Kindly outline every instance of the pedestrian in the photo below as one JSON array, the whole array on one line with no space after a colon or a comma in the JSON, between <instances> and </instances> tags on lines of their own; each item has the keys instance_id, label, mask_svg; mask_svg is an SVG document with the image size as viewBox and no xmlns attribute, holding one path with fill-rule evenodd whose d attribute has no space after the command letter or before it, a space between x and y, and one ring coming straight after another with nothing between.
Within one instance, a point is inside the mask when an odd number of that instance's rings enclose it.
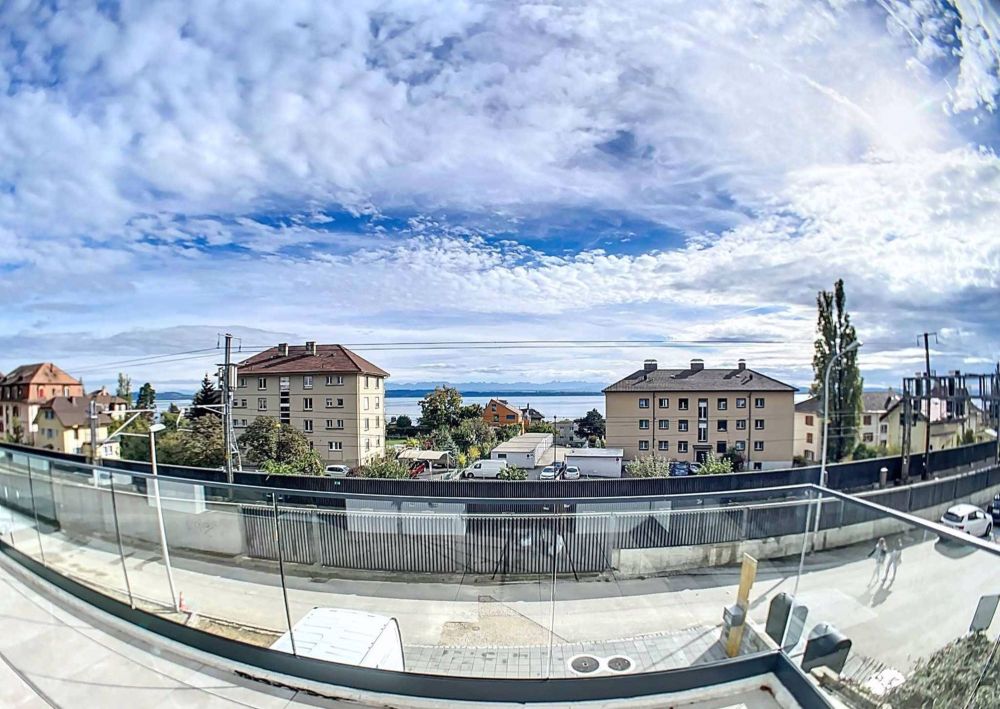
<instances>
[{"instance_id":1,"label":"pedestrian","mask_svg":"<svg viewBox=\"0 0 1000 709\"><path fill-rule=\"evenodd\" d=\"M888 554L888 548L884 537L880 537L873 549L869 552L868 557L874 557L875 563L875 568L872 576L869 582L869 585L879 580L885 562Z\"/></svg>"},{"instance_id":2,"label":"pedestrian","mask_svg":"<svg viewBox=\"0 0 1000 709\"><path fill-rule=\"evenodd\" d=\"M901 538L897 538L893 547L888 555L888 559L887 566L883 583L888 580L890 586L894 583L901 560L902 551L903 547ZM890 571L893 579L889 580Z\"/></svg>"}]
</instances>

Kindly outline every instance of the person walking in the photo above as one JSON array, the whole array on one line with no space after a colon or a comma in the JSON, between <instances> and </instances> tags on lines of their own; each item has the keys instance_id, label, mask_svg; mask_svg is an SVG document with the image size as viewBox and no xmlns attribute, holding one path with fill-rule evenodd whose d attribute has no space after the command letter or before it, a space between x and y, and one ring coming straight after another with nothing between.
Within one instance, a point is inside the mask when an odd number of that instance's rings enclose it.
<instances>
[{"instance_id":1,"label":"person walking","mask_svg":"<svg viewBox=\"0 0 1000 709\"><path fill-rule=\"evenodd\" d=\"M888 553L888 549L886 541L884 537L880 537L873 549L869 552L868 557L874 557L875 563L875 568L872 576L869 582L869 586L876 582L881 578L882 572Z\"/></svg>"},{"instance_id":2,"label":"person walking","mask_svg":"<svg viewBox=\"0 0 1000 709\"><path fill-rule=\"evenodd\" d=\"M888 581L890 586L894 583L896 576L898 572L898 568L901 563L901 558L903 546L901 538L897 538L893 546L888 555L887 565L883 582ZM891 581L889 579L890 571L892 575Z\"/></svg>"}]
</instances>

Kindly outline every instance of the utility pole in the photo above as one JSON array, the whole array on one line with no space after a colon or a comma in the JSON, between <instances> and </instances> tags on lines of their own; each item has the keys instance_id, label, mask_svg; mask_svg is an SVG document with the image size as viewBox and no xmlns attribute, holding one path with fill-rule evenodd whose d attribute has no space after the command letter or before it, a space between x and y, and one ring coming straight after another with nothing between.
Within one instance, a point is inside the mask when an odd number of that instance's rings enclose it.
<instances>
[{"instance_id":1,"label":"utility pole","mask_svg":"<svg viewBox=\"0 0 1000 709\"><path fill-rule=\"evenodd\" d=\"M925 439L923 469L922 479L927 481L930 477L930 462L929 458L930 446L930 423L931 393L931 375L929 351L929 336L934 335L936 340L936 333L931 333L925 332L922 334L925 357L925 373L926 389L923 393L927 398L927 419L925 423ZM922 400L920 408L922 410Z\"/></svg>"},{"instance_id":2,"label":"utility pole","mask_svg":"<svg viewBox=\"0 0 1000 709\"><path fill-rule=\"evenodd\" d=\"M232 347L232 337L231 333L225 333L224 365L221 380L221 384L223 411L224 464L228 484L232 484L234 480L233 471L233 460L232 447L234 443L233 439L232 416L232 389L231 385L232 373L231 351Z\"/></svg>"},{"instance_id":3,"label":"utility pole","mask_svg":"<svg viewBox=\"0 0 1000 709\"><path fill-rule=\"evenodd\" d=\"M90 435L90 439L91 465L98 465L99 461L97 445L98 416L97 409L97 401L92 397L89 402L88 411L88 415Z\"/></svg>"}]
</instances>

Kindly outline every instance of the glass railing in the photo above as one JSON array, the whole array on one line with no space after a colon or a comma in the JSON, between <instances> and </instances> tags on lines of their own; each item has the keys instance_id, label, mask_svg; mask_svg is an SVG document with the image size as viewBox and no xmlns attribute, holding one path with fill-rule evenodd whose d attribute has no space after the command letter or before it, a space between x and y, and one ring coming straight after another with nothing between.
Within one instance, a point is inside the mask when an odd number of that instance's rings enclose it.
<instances>
[{"instance_id":1,"label":"glass railing","mask_svg":"<svg viewBox=\"0 0 1000 709\"><path fill-rule=\"evenodd\" d=\"M817 667L823 683L849 706L865 706L923 686L922 663L951 643L990 643L997 638L988 610L990 594L1000 593L1000 564L995 549L958 534L940 542L933 526L809 486L739 492L612 500L441 500L366 497L210 484L117 471L0 449L0 539L55 572L143 611L238 642L343 664L460 677L528 679L627 674L684 668L782 649L807 671ZM898 507L903 503L886 490L879 501Z\"/></svg>"}]
</instances>

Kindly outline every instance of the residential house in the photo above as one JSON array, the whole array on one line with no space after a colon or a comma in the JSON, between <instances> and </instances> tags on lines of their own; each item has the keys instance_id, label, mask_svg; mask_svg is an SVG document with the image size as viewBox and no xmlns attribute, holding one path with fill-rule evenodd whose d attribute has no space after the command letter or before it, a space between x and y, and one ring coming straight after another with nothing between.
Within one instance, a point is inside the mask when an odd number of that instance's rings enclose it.
<instances>
[{"instance_id":1,"label":"residential house","mask_svg":"<svg viewBox=\"0 0 1000 709\"><path fill-rule=\"evenodd\" d=\"M34 444L34 434L38 431L36 421L39 407L53 397L82 397L84 393L82 383L57 366L52 363L46 362L19 366L0 380L0 437L10 436L25 443Z\"/></svg>"},{"instance_id":2,"label":"residential house","mask_svg":"<svg viewBox=\"0 0 1000 709\"><path fill-rule=\"evenodd\" d=\"M310 341L302 345L279 344L237 364L237 384L234 394L233 418L237 436L259 416L270 416L301 431L324 461L357 467L385 454L384 395L387 372L339 344L320 344Z\"/></svg>"},{"instance_id":3,"label":"residential house","mask_svg":"<svg viewBox=\"0 0 1000 709\"><path fill-rule=\"evenodd\" d=\"M863 392L862 397L862 409L857 441L871 447L888 447L888 424L882 420L882 415L886 413L892 405L901 398L890 388L882 392Z\"/></svg>"},{"instance_id":4,"label":"residential house","mask_svg":"<svg viewBox=\"0 0 1000 709\"><path fill-rule=\"evenodd\" d=\"M930 399L930 408L925 400L920 407L923 411L916 411L917 401L912 415L909 452L914 453L922 453L926 443L927 429L929 425L929 450L939 450L960 445L967 429L978 436L986 430L980 426L981 420L971 408L966 415L956 416L947 414L950 402L946 402L940 399ZM890 452L901 452L903 448L904 405L901 398L891 403L888 409L880 418L880 424L886 425L887 447ZM959 410L965 410L964 402L960 402ZM928 408L931 412L931 419L925 414Z\"/></svg>"},{"instance_id":5,"label":"residential house","mask_svg":"<svg viewBox=\"0 0 1000 709\"><path fill-rule=\"evenodd\" d=\"M508 403L508 401L503 399L491 398L484 408L483 414L483 418L489 425L497 427L514 424L519 426L523 432L527 427L524 415L520 409Z\"/></svg>"},{"instance_id":6,"label":"residential house","mask_svg":"<svg viewBox=\"0 0 1000 709\"><path fill-rule=\"evenodd\" d=\"M818 461L821 457L822 451L822 407L818 397L813 396L795 404L794 409L795 413L794 430L795 439L793 452L794 456L808 462Z\"/></svg>"},{"instance_id":7,"label":"residential house","mask_svg":"<svg viewBox=\"0 0 1000 709\"><path fill-rule=\"evenodd\" d=\"M116 395L111 394L105 387L101 387L101 389L94 391L87 395L88 399L93 400L97 403L98 411L108 413L113 419L120 420L124 419L128 415L125 413L129 407L129 402L125 399Z\"/></svg>"},{"instance_id":8,"label":"residential house","mask_svg":"<svg viewBox=\"0 0 1000 709\"><path fill-rule=\"evenodd\" d=\"M555 422L555 444L559 446L578 447L584 447L587 443L587 439L578 434L576 422L571 419L563 419Z\"/></svg>"},{"instance_id":9,"label":"residential house","mask_svg":"<svg viewBox=\"0 0 1000 709\"><path fill-rule=\"evenodd\" d=\"M543 423L545 419L544 415L539 411L533 408L529 405L528 405L519 409L525 422L525 428L535 424Z\"/></svg>"},{"instance_id":10,"label":"residential house","mask_svg":"<svg viewBox=\"0 0 1000 709\"><path fill-rule=\"evenodd\" d=\"M794 430L794 387L748 368L742 358L735 368L708 369L700 359L694 359L686 369L659 369L655 360L646 360L642 369L605 388L608 448L623 448L626 459L649 455L676 460L703 461L711 453L720 455L732 448L744 456L746 470L757 470L790 467L793 456Z\"/></svg>"},{"instance_id":11,"label":"residential house","mask_svg":"<svg viewBox=\"0 0 1000 709\"><path fill-rule=\"evenodd\" d=\"M35 420L36 428L34 445L53 451L76 454L89 454L91 443L91 429L89 415L90 398L81 396L56 396L39 405ZM109 436L109 426L113 420L109 413L98 413L96 430L98 442L103 441ZM116 441L102 444L99 453L102 458L120 458L119 442Z\"/></svg>"}]
</instances>

